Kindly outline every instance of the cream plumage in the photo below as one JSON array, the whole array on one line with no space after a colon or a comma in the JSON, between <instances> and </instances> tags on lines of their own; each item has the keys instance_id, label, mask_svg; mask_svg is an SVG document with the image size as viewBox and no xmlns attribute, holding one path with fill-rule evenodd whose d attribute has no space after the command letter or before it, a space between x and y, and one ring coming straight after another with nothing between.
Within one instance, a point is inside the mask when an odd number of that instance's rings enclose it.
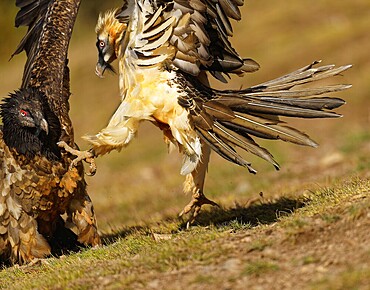
<instances>
[{"instance_id":1,"label":"cream plumage","mask_svg":"<svg viewBox=\"0 0 370 290\"><path fill-rule=\"evenodd\" d=\"M114 149L119 150L128 145L136 133L140 122L144 120L151 121L163 131L167 144L177 146L184 156L181 174L187 175L184 190L192 194L193 199L184 209L182 213L189 213L193 208L195 217L204 203L216 204L207 199L203 193L204 180L211 149L227 160L247 168L252 173L256 172L251 166L235 149L240 148L270 162L278 169L278 164L267 150L259 146L253 138L279 139L301 145L316 146L315 142L302 132L287 126L280 120L280 116L310 118L338 117L339 115L331 111L345 103L342 99L315 96L343 90L350 86L344 85L327 86L316 88L295 88L297 86L339 74L351 66L319 66L317 61L294 72L271 81L242 90L215 90L210 87L207 79L208 73L224 83L229 74L241 75L258 70L259 65L251 59L243 59L233 48L227 38L233 34L230 19L240 20L240 12L238 8L244 2L237 0L173 0L165 1L133 0L124 3L122 8L100 15L96 29L99 60L95 71L100 77L106 69L112 69L110 63L118 58L119 66L119 84L122 101L107 126L96 135L84 137L91 143L95 156L102 155Z\"/></svg>"}]
</instances>

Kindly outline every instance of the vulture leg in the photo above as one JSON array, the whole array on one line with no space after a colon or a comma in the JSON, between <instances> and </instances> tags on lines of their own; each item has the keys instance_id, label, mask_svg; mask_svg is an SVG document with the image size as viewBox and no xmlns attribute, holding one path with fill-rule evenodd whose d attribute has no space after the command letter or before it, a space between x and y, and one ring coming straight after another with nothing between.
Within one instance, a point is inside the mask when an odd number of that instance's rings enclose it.
<instances>
[{"instance_id":1,"label":"vulture leg","mask_svg":"<svg viewBox=\"0 0 370 290\"><path fill-rule=\"evenodd\" d=\"M24 225L22 229L22 225L18 228L9 227L8 240L10 241L11 249L10 261L13 263L25 264L30 262L36 259L44 258L50 255L50 246L44 237L38 232L37 227L37 223L35 219L25 213L23 213L20 219Z\"/></svg>"},{"instance_id":2,"label":"vulture leg","mask_svg":"<svg viewBox=\"0 0 370 290\"><path fill-rule=\"evenodd\" d=\"M191 201L187 204L179 215L181 216L190 212L193 211L191 216L187 224L187 226L194 222L195 218L199 213L201 209L202 205L209 204L213 206L218 206L218 204L210 200L204 195L203 190L204 185L205 177L207 170L211 151L209 146L202 142L202 154L201 159L198 164L195 170L191 173L187 175L184 184L184 193L191 193L192 197Z\"/></svg>"},{"instance_id":3,"label":"vulture leg","mask_svg":"<svg viewBox=\"0 0 370 290\"><path fill-rule=\"evenodd\" d=\"M97 246L101 244L100 238L98 234L92 201L91 200L86 192L85 188L81 182L80 188L74 199L71 202L67 214L68 215L67 222L71 225L76 225L77 229L78 242L86 245Z\"/></svg>"},{"instance_id":4,"label":"vulture leg","mask_svg":"<svg viewBox=\"0 0 370 290\"><path fill-rule=\"evenodd\" d=\"M79 162L83 160L88 163L89 163L89 171L85 173L89 176L91 176L95 175L97 169L95 161L95 156L93 152L91 150L83 151L78 150L71 147L65 142L64 141L60 141L59 143L58 141L58 146L62 148L67 152L77 157L72 161L70 165L70 169L76 167Z\"/></svg>"}]
</instances>

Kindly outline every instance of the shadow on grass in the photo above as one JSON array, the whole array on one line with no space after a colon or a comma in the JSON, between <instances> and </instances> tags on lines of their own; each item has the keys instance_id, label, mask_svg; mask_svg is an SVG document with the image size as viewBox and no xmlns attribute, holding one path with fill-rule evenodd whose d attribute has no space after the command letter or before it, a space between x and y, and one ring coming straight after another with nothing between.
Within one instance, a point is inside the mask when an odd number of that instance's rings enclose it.
<instances>
[{"instance_id":1,"label":"shadow on grass","mask_svg":"<svg viewBox=\"0 0 370 290\"><path fill-rule=\"evenodd\" d=\"M223 227L229 224L237 222L242 225L247 225L251 227L254 227L261 224L271 224L277 222L280 217L292 214L295 210L304 206L305 205L301 200L282 197L274 201L269 202L263 201L257 202L243 206L238 204L230 208L223 208L213 207L208 210L204 210L197 216L196 221L192 224L195 226L208 226L212 225L218 227ZM149 226L135 226L122 229L110 234L102 235L103 244L108 245L118 240L126 237L138 232L149 235L153 233L153 228ZM187 220L175 219L173 217L169 217L162 220L171 223L176 222L179 224L175 232L181 231L187 228Z\"/></svg>"},{"instance_id":2,"label":"shadow on grass","mask_svg":"<svg viewBox=\"0 0 370 290\"><path fill-rule=\"evenodd\" d=\"M194 223L194 225L207 226L207 225L222 226L227 225L228 223L236 221L241 224L248 224L253 227L262 224L270 224L278 221L278 218L284 216L292 214L295 210L304 206L305 204L300 200L283 197L271 202L259 202L244 206L238 204L233 207L226 209L214 207L210 210L201 212Z\"/></svg>"},{"instance_id":3,"label":"shadow on grass","mask_svg":"<svg viewBox=\"0 0 370 290\"><path fill-rule=\"evenodd\" d=\"M125 228L117 230L116 230L112 233L106 234L102 234L101 237L103 245L109 245L115 242L120 239L124 238L138 232L145 234L150 234L151 232L150 227L148 226L132 226L130 227Z\"/></svg>"},{"instance_id":4,"label":"shadow on grass","mask_svg":"<svg viewBox=\"0 0 370 290\"><path fill-rule=\"evenodd\" d=\"M193 225L196 226L210 226L223 227L237 223L240 225L248 225L248 227L254 227L260 224L271 224L277 222L280 217L292 214L297 209L305 205L301 200L282 197L274 201L268 202L262 200L246 205L236 205L230 208L223 208L213 207L208 210L203 210L199 215ZM52 254L54 257L79 251L84 248L82 244L78 243L76 235L69 230L62 228L64 230L57 232L53 239L49 240L52 247ZM109 245L121 239L139 232L140 234L149 235L156 231L155 226L147 225L149 226L134 226L118 230L111 234L102 234L102 241L104 245ZM179 225L174 230L170 230L174 233L185 230L187 226L187 222L169 217L162 220L162 224L166 222ZM2 261L0 256L0 270L12 265L8 261Z\"/></svg>"}]
</instances>

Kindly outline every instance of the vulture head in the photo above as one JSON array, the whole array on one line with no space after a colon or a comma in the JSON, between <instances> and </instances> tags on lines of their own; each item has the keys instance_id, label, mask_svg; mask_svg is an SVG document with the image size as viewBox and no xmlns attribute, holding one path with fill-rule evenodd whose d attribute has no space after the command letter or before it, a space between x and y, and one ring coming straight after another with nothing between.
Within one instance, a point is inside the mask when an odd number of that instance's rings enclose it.
<instances>
[{"instance_id":1,"label":"vulture head","mask_svg":"<svg viewBox=\"0 0 370 290\"><path fill-rule=\"evenodd\" d=\"M122 22L117 19L117 14L121 10L117 9L105 13L100 15L95 29L97 36L97 40L96 44L98 51L98 61L96 67L96 73L99 77L103 77L105 70L109 70L115 72L111 64L117 57L122 46L121 46L128 24L127 22Z\"/></svg>"},{"instance_id":2,"label":"vulture head","mask_svg":"<svg viewBox=\"0 0 370 290\"><path fill-rule=\"evenodd\" d=\"M20 154L26 155L28 157L33 157L38 154L43 155L50 159L56 159L60 158L60 151L57 145L61 132L60 123L57 117L51 110L44 94L36 89L32 88L27 88L10 93L8 97L3 99L3 102L0 107L0 114L2 118L3 126L3 138L5 143L8 147L13 148Z\"/></svg>"}]
</instances>

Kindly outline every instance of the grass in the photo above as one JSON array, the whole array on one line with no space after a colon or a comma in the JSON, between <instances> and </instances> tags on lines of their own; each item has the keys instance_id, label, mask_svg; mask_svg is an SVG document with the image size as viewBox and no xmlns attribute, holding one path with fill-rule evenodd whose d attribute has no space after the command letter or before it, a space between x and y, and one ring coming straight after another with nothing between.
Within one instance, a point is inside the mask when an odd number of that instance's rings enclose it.
<instances>
[{"instance_id":1,"label":"grass","mask_svg":"<svg viewBox=\"0 0 370 290\"><path fill-rule=\"evenodd\" d=\"M242 272L242 275L258 275L265 274L271 271L275 271L279 270L279 268L277 264L266 262L253 262L255 263L250 263L246 265Z\"/></svg>"},{"instance_id":2,"label":"grass","mask_svg":"<svg viewBox=\"0 0 370 290\"><path fill-rule=\"evenodd\" d=\"M229 215L228 211L224 212L223 219L206 226L195 226L183 231L180 221L164 221L159 225L152 224L147 227L123 230L115 235L105 236L105 246L97 249L86 249L81 252L44 260L40 266L11 267L0 272L0 287L11 289L55 288L86 289L97 287L96 282L97 277L108 286L125 288L134 285L145 288L153 276L166 276L175 271L208 266L218 267L231 257L236 257L242 261L237 265L234 276L239 278L230 280L235 281L244 276L267 276L294 265L284 261L284 257L265 258L268 249L278 248L289 235L292 228L298 228L301 234L308 229L312 229L313 220L318 216L325 216L330 208L343 219L350 223L365 219L370 203L369 195L370 189L370 182L355 178L328 188L323 188L313 193L308 197L300 197L304 202L304 206L291 211L291 214L282 216L273 221L265 217L266 224L240 222ZM207 275L199 274L192 278L192 283L205 283L213 288L219 280L209 280ZM302 266L320 263L320 259L304 254ZM368 277L354 271L348 279L354 279L359 283ZM255 211L266 209L267 204L252 205ZM330 278L327 282L323 280L317 281L318 285L330 285L334 282ZM338 223L338 220L328 221L324 219L324 223ZM154 233L165 237L162 239L154 238ZM280 234L275 236L272 231L276 231ZM203 213L203 217L213 212ZM251 238L245 239L247 233ZM220 215L219 210L214 210ZM269 217L268 211L264 212ZM305 223L300 222L305 219Z\"/></svg>"},{"instance_id":3,"label":"grass","mask_svg":"<svg viewBox=\"0 0 370 290\"><path fill-rule=\"evenodd\" d=\"M329 279L324 279L317 283L315 283L312 289L329 290L352 289L368 289L370 282L370 271L369 267L365 267L362 269L355 269L351 268L342 273L340 277Z\"/></svg>"},{"instance_id":4,"label":"grass","mask_svg":"<svg viewBox=\"0 0 370 290\"><path fill-rule=\"evenodd\" d=\"M369 164L370 148L369 128L370 86L368 80L370 73L368 28L370 24L370 4L368 0L340 1L310 1L282 0L273 6L268 0L250 0L243 8L243 20L235 24L233 43L243 56L255 58L261 65L260 72L241 78L233 78L228 87L246 87L280 75L307 64L316 59L323 59L323 63L354 64L352 69L336 79L337 82L352 83L354 88L336 96L346 99L347 104L338 110L345 117L334 120L286 120L309 134L321 145L318 149L303 148L281 142L261 142L263 146L270 150L281 165L279 173L263 161L247 156L259 173L255 176L213 155L206 182L205 194L220 204L220 208L205 207L194 225L186 230L185 221L176 217L191 197L182 195L182 178L178 173L182 162L176 153L167 154L160 132L150 124L143 124L136 141L120 153L113 153L97 161L98 169L97 175L87 179L104 244L101 248L87 249L47 259L36 265L3 268L0 272L0 289L246 289L368 289L370 273L368 263L370 253L368 223L370 203ZM76 25L69 56L72 78L71 117L75 127L76 139L83 149L88 145L79 139L84 134L97 132L103 127L119 103L117 77L109 74L104 80L97 80L93 70L97 59L93 24L81 17ZM4 28L12 21L13 9L0 20L2 38L8 42L0 48L0 96L19 87L24 60L24 55L7 61L23 32ZM115 1L111 6L120 5L121 1Z\"/></svg>"}]
</instances>

